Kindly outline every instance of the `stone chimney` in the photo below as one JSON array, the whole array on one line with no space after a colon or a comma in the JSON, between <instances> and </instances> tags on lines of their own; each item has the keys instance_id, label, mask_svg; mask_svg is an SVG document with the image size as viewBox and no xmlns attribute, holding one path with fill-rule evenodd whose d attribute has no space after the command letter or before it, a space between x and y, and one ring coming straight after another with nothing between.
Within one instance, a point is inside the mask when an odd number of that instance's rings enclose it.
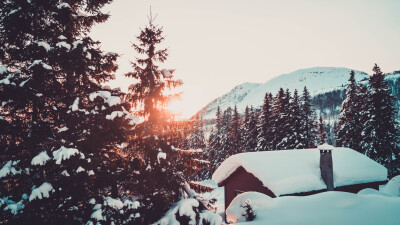
<instances>
[{"instance_id":1,"label":"stone chimney","mask_svg":"<svg viewBox=\"0 0 400 225\"><path fill-rule=\"evenodd\" d=\"M320 164L321 176L327 187L328 192L329 191L334 191L333 170L332 151L334 147L330 145L324 144L322 145L318 146L318 148L320 152Z\"/></svg>"}]
</instances>

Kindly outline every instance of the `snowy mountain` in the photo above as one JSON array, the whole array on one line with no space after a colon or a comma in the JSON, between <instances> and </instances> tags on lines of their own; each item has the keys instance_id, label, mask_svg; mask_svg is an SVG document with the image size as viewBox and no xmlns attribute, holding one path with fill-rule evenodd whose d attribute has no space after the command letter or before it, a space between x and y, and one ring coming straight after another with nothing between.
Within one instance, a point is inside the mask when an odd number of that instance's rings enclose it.
<instances>
[{"instance_id":1,"label":"snowy mountain","mask_svg":"<svg viewBox=\"0 0 400 225\"><path fill-rule=\"evenodd\" d=\"M280 88L288 89L293 93L294 89L297 89L301 93L305 85L313 96L315 95L342 89L346 87L351 69L346 68L326 67L313 67L315 68L301 69L287 74L283 74L268 81L260 84L254 83L245 83L237 86L226 94L215 99L197 113L204 119L209 119L214 118L218 105L222 110L228 107L237 106L239 112L243 113L246 106L261 107L266 92L271 92L274 96ZM366 79L370 76L364 72L355 70L355 81L361 81Z\"/></svg>"}]
</instances>

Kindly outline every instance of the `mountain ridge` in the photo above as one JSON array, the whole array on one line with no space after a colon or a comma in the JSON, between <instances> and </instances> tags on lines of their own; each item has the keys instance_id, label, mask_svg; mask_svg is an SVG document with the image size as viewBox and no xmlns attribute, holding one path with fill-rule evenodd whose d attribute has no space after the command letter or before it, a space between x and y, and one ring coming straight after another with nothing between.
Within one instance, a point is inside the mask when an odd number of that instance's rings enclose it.
<instances>
[{"instance_id":1,"label":"mountain ridge","mask_svg":"<svg viewBox=\"0 0 400 225\"><path fill-rule=\"evenodd\" d=\"M313 67L301 69L272 78L264 83L251 83L247 82L237 85L227 93L221 96L216 98L200 110L196 115L204 119L210 119L214 118L218 106L222 109L237 106L239 112L243 113L246 106L261 107L266 92L271 92L274 96L280 88L288 89L292 92L296 89L301 93L305 85L312 95L319 93L318 94L337 89L343 89L347 84L349 74L352 69L340 67ZM369 74L363 71L353 70L355 73L355 78L357 82L359 82L368 78Z\"/></svg>"}]
</instances>

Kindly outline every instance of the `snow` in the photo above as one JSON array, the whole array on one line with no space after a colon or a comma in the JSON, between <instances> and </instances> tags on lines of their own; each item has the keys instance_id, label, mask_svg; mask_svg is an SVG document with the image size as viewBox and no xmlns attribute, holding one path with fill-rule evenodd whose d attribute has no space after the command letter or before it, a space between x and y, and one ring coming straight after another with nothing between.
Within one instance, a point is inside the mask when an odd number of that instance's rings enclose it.
<instances>
[{"instance_id":1,"label":"snow","mask_svg":"<svg viewBox=\"0 0 400 225\"><path fill-rule=\"evenodd\" d=\"M113 111L111 114L107 115L106 114L106 119L109 120L114 120L116 116L117 117L121 117L125 114L121 111Z\"/></svg>"},{"instance_id":2,"label":"snow","mask_svg":"<svg viewBox=\"0 0 400 225\"><path fill-rule=\"evenodd\" d=\"M102 213L102 209L100 209L102 208L98 209L91 214L91 218L96 219L98 221L104 220L103 217Z\"/></svg>"},{"instance_id":3,"label":"snow","mask_svg":"<svg viewBox=\"0 0 400 225\"><path fill-rule=\"evenodd\" d=\"M74 111L78 111L79 109L79 105L78 107L79 103L79 97L77 97L74 101L72 105L71 106L71 110Z\"/></svg>"},{"instance_id":4,"label":"snow","mask_svg":"<svg viewBox=\"0 0 400 225\"><path fill-rule=\"evenodd\" d=\"M61 35L57 38L61 40L66 40L67 39L64 35Z\"/></svg>"},{"instance_id":5,"label":"snow","mask_svg":"<svg viewBox=\"0 0 400 225\"><path fill-rule=\"evenodd\" d=\"M330 150L334 149L334 146L330 145L326 143L323 144L316 147L318 148L316 149L321 150Z\"/></svg>"},{"instance_id":6,"label":"snow","mask_svg":"<svg viewBox=\"0 0 400 225\"><path fill-rule=\"evenodd\" d=\"M3 74L7 72L7 66L1 65L0 66L0 74Z\"/></svg>"},{"instance_id":7,"label":"snow","mask_svg":"<svg viewBox=\"0 0 400 225\"><path fill-rule=\"evenodd\" d=\"M6 84L7 85L11 83L9 79L13 77L10 73L7 77L1 80L0 79L0 84Z\"/></svg>"},{"instance_id":8,"label":"snow","mask_svg":"<svg viewBox=\"0 0 400 225\"><path fill-rule=\"evenodd\" d=\"M161 71L162 75L166 78L171 78L172 76L172 75L169 70L165 69L162 69Z\"/></svg>"},{"instance_id":9,"label":"snow","mask_svg":"<svg viewBox=\"0 0 400 225\"><path fill-rule=\"evenodd\" d=\"M384 193L392 196L396 196L400 197L400 175L393 177L386 185L383 191Z\"/></svg>"},{"instance_id":10,"label":"snow","mask_svg":"<svg viewBox=\"0 0 400 225\"><path fill-rule=\"evenodd\" d=\"M116 105L121 104L121 100L119 96L111 96L111 97L107 99L107 102L110 107Z\"/></svg>"},{"instance_id":11,"label":"snow","mask_svg":"<svg viewBox=\"0 0 400 225\"><path fill-rule=\"evenodd\" d=\"M111 107L115 105L121 104L121 100L119 96L111 96L111 93L108 91L97 91L90 94L89 95L89 99L90 101L94 101L95 98L99 96L103 98L105 103L106 103Z\"/></svg>"},{"instance_id":12,"label":"snow","mask_svg":"<svg viewBox=\"0 0 400 225\"><path fill-rule=\"evenodd\" d=\"M28 80L30 80L30 78L27 79L23 81L18 85L21 87L23 87Z\"/></svg>"},{"instance_id":13,"label":"snow","mask_svg":"<svg viewBox=\"0 0 400 225\"><path fill-rule=\"evenodd\" d=\"M36 45L43 47L47 52L51 50L51 46L46 42L42 41L40 41L36 43L38 44Z\"/></svg>"},{"instance_id":14,"label":"snow","mask_svg":"<svg viewBox=\"0 0 400 225\"><path fill-rule=\"evenodd\" d=\"M60 48L64 47L65 48L69 51L71 49L71 45L67 43L64 41L60 42L59 41L56 45L56 47Z\"/></svg>"},{"instance_id":15,"label":"snow","mask_svg":"<svg viewBox=\"0 0 400 225\"><path fill-rule=\"evenodd\" d=\"M94 171L92 170L90 170L87 172L89 176L95 175Z\"/></svg>"},{"instance_id":16,"label":"snow","mask_svg":"<svg viewBox=\"0 0 400 225\"><path fill-rule=\"evenodd\" d=\"M160 159L164 159L165 161L166 157L166 153L164 152L159 152L157 155L157 159L159 164L160 163Z\"/></svg>"},{"instance_id":17,"label":"snow","mask_svg":"<svg viewBox=\"0 0 400 225\"><path fill-rule=\"evenodd\" d=\"M41 60L34 60L34 62L27 68L29 69L37 65L42 65L43 68L47 70L52 70L52 67L45 63Z\"/></svg>"},{"instance_id":18,"label":"snow","mask_svg":"<svg viewBox=\"0 0 400 225\"><path fill-rule=\"evenodd\" d=\"M189 198L187 199L183 199L173 205L163 218L162 218L155 224L160 225L179 225L180 223L176 220L176 216L185 216L190 218L189 225L196 225L196 214L194 208L199 208L199 202L195 199ZM200 212L199 224L201 225L203 219L209 222L210 225L220 225L222 222L222 218L219 216L208 211Z\"/></svg>"},{"instance_id":19,"label":"snow","mask_svg":"<svg viewBox=\"0 0 400 225\"><path fill-rule=\"evenodd\" d=\"M8 13L8 17L9 16L15 13L21 9L20 7L17 9L12 10Z\"/></svg>"},{"instance_id":20,"label":"snow","mask_svg":"<svg viewBox=\"0 0 400 225\"><path fill-rule=\"evenodd\" d=\"M50 158L47 153L46 151L43 151L40 153L32 159L31 164L34 165L45 165L48 160L50 160Z\"/></svg>"},{"instance_id":21,"label":"snow","mask_svg":"<svg viewBox=\"0 0 400 225\"><path fill-rule=\"evenodd\" d=\"M73 148L67 148L63 146L57 150L53 152L53 157L56 162L56 164L61 164L62 160L66 160L70 158L70 157L80 153L77 149ZM82 154L81 155L82 157Z\"/></svg>"},{"instance_id":22,"label":"snow","mask_svg":"<svg viewBox=\"0 0 400 225\"><path fill-rule=\"evenodd\" d=\"M62 3L57 6L58 9L67 8L71 8L69 4L67 3Z\"/></svg>"},{"instance_id":23,"label":"snow","mask_svg":"<svg viewBox=\"0 0 400 225\"><path fill-rule=\"evenodd\" d=\"M110 197L106 197L104 201L104 205L107 205L115 209L122 209L124 207L124 203L121 200L112 198Z\"/></svg>"},{"instance_id":24,"label":"snow","mask_svg":"<svg viewBox=\"0 0 400 225\"><path fill-rule=\"evenodd\" d=\"M71 49L74 49L78 47L76 46L83 44L83 41L81 40L77 40L73 42L73 48Z\"/></svg>"},{"instance_id":25,"label":"snow","mask_svg":"<svg viewBox=\"0 0 400 225\"><path fill-rule=\"evenodd\" d=\"M71 175L66 171L68 170L64 170L61 174L64 176L68 177Z\"/></svg>"},{"instance_id":26,"label":"snow","mask_svg":"<svg viewBox=\"0 0 400 225\"><path fill-rule=\"evenodd\" d=\"M31 195L29 197L29 201L35 200L36 199L49 198L49 196L50 192L54 192L54 190L51 184L46 182L44 182L40 187L33 189Z\"/></svg>"},{"instance_id":27,"label":"snow","mask_svg":"<svg viewBox=\"0 0 400 225\"><path fill-rule=\"evenodd\" d=\"M326 186L321 177L320 170L320 151L316 149L306 149L302 150L286 150L243 153L234 155L225 160L213 174L212 179L218 183L220 183L230 176L238 167L243 167L247 172L251 173L256 177L277 196L288 194L306 192L317 190L326 189ZM387 181L387 169L381 165L362 154L348 148L334 148L332 151L334 182L335 187L372 182Z\"/></svg>"},{"instance_id":28,"label":"snow","mask_svg":"<svg viewBox=\"0 0 400 225\"><path fill-rule=\"evenodd\" d=\"M344 192L331 191L313 195L300 197L290 196L275 198L270 198L269 196L256 192L248 192L238 195L232 202L226 212L228 222L238 222L235 224L261 225L265 224L284 225L300 224L315 225L327 225L350 224L374 225L378 224L383 225L397 225L400 220L400 214L397 212L400 207L400 198L396 197L388 197L384 195L376 194L363 195ZM245 209L241 206L246 200L250 200L250 204L256 215L255 220L246 222L243 214Z\"/></svg>"},{"instance_id":29,"label":"snow","mask_svg":"<svg viewBox=\"0 0 400 225\"><path fill-rule=\"evenodd\" d=\"M80 165L76 171L78 173L83 172L86 170L82 167Z\"/></svg>"},{"instance_id":30,"label":"snow","mask_svg":"<svg viewBox=\"0 0 400 225\"><path fill-rule=\"evenodd\" d=\"M69 130L69 128L67 127L63 127L58 129L58 133L64 132Z\"/></svg>"},{"instance_id":31,"label":"snow","mask_svg":"<svg viewBox=\"0 0 400 225\"><path fill-rule=\"evenodd\" d=\"M11 161L11 160L9 161L4 165L0 171L0 178L2 178L7 176L11 174L15 175L16 174L20 174L21 172L22 171L18 171L13 167L19 162L17 161Z\"/></svg>"}]
</instances>

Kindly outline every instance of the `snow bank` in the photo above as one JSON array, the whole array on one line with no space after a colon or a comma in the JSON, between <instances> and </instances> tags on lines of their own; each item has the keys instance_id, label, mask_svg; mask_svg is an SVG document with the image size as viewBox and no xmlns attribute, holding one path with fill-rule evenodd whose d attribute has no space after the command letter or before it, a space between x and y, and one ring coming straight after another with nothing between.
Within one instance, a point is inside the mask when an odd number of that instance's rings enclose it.
<instances>
[{"instance_id":1,"label":"snow bank","mask_svg":"<svg viewBox=\"0 0 400 225\"><path fill-rule=\"evenodd\" d=\"M400 208L400 198L380 195L357 195L352 193L331 191L309 196L298 197L290 196L275 198L270 198L269 196L255 192L248 192L237 196L228 208L226 212L227 220L231 222L240 222L236 224L262 225L266 224L283 225L295 225L299 224L316 225L330 225L351 224L374 225L378 224L383 225L395 225L399 224L400 218L398 211ZM254 221L242 223L245 219L239 207L245 200L251 200L252 206L256 213L256 217Z\"/></svg>"},{"instance_id":2,"label":"snow bank","mask_svg":"<svg viewBox=\"0 0 400 225\"><path fill-rule=\"evenodd\" d=\"M73 148L67 148L63 146L57 150L53 152L53 157L56 162L56 164L61 164L62 160L66 160L70 158L70 157L80 153L77 149Z\"/></svg>"},{"instance_id":3,"label":"snow bank","mask_svg":"<svg viewBox=\"0 0 400 225\"><path fill-rule=\"evenodd\" d=\"M320 170L320 151L316 149L306 149L302 150L286 150L243 153L234 155L225 160L213 174L212 179L220 183L230 176L238 167L243 167L247 172L251 173L255 176L268 188L277 196L288 194L306 192L317 190L326 189L326 186L321 177ZM335 187L364 183L382 181L387 181L387 169L381 165L362 154L348 148L334 148L332 151L334 180Z\"/></svg>"},{"instance_id":4,"label":"snow bank","mask_svg":"<svg viewBox=\"0 0 400 225\"><path fill-rule=\"evenodd\" d=\"M40 187L33 189L31 195L29 197L29 201L31 201L35 199L49 198L49 196L50 192L54 192L52 185L46 182L44 182Z\"/></svg>"},{"instance_id":5,"label":"snow bank","mask_svg":"<svg viewBox=\"0 0 400 225\"><path fill-rule=\"evenodd\" d=\"M32 159L31 164L34 165L45 165L45 164L49 159L50 161L50 158L47 153L46 151L43 151L40 153Z\"/></svg>"},{"instance_id":6,"label":"snow bank","mask_svg":"<svg viewBox=\"0 0 400 225\"><path fill-rule=\"evenodd\" d=\"M388 182L383 191L384 193L392 196L396 196L400 197L400 175L394 177Z\"/></svg>"}]
</instances>

